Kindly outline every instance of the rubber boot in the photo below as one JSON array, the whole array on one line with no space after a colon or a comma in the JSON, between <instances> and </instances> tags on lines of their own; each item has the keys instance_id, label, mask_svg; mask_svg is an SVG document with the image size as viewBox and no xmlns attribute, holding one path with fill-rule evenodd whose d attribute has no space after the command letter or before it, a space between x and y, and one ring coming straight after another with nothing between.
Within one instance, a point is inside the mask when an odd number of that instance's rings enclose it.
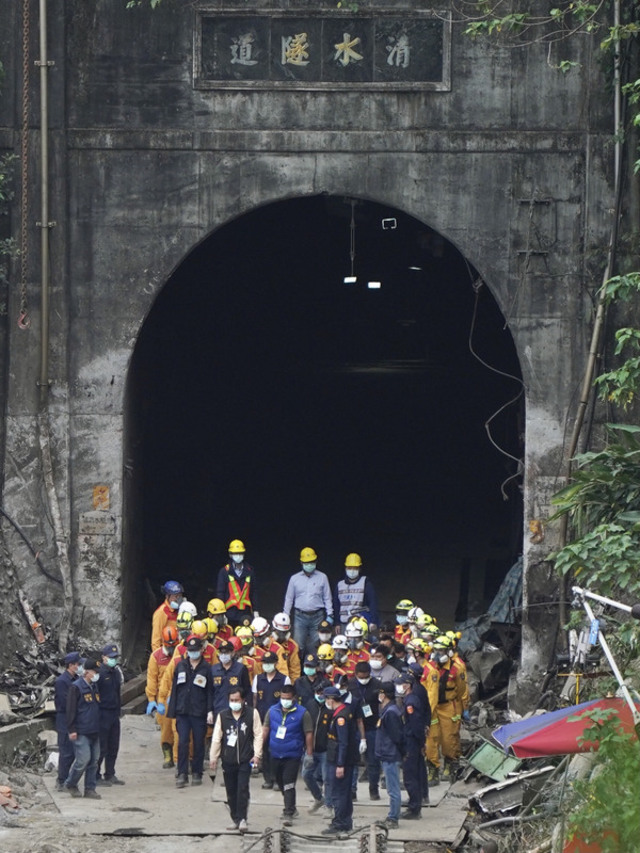
<instances>
[{"instance_id":1,"label":"rubber boot","mask_svg":"<svg viewBox=\"0 0 640 853\"><path fill-rule=\"evenodd\" d=\"M430 763L428 771L428 783L430 788L440 785L440 768Z\"/></svg>"},{"instance_id":2,"label":"rubber boot","mask_svg":"<svg viewBox=\"0 0 640 853\"><path fill-rule=\"evenodd\" d=\"M163 757L164 757L163 769L166 769L174 767L173 754L171 745L167 743L163 743L162 746Z\"/></svg>"}]
</instances>

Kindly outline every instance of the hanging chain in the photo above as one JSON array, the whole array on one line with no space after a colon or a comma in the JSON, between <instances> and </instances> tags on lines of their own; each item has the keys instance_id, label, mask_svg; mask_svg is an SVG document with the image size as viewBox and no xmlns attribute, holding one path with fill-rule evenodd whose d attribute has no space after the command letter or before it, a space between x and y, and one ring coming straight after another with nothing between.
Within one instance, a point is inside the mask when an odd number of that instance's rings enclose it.
<instances>
[{"instance_id":1,"label":"hanging chain","mask_svg":"<svg viewBox=\"0 0 640 853\"><path fill-rule=\"evenodd\" d=\"M23 25L22 38L22 114L21 137L21 225L20 248L21 267L20 284L20 301L18 325L22 329L28 329L31 322L28 312L27 283L28 233L28 178L29 154L28 150L29 140L29 93L30 63L29 59L30 39L30 0L23 0L22 7L22 21Z\"/></svg>"}]
</instances>

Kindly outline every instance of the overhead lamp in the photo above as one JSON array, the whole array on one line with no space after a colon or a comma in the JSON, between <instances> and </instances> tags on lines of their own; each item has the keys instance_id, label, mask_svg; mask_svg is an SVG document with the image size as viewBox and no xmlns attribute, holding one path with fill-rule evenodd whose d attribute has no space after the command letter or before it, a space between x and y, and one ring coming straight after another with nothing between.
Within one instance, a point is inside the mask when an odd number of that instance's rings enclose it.
<instances>
[{"instance_id":1,"label":"overhead lamp","mask_svg":"<svg viewBox=\"0 0 640 853\"><path fill-rule=\"evenodd\" d=\"M344 284L355 284L357 281L357 277L352 275L350 276L345 276L343 280Z\"/></svg>"},{"instance_id":2,"label":"overhead lamp","mask_svg":"<svg viewBox=\"0 0 640 853\"><path fill-rule=\"evenodd\" d=\"M379 281L369 281L367 285L368 289L381 289L381 282Z\"/></svg>"},{"instance_id":3,"label":"overhead lamp","mask_svg":"<svg viewBox=\"0 0 640 853\"><path fill-rule=\"evenodd\" d=\"M411 271L422 271L423 268L420 266L415 265L411 265L407 268Z\"/></svg>"}]
</instances>

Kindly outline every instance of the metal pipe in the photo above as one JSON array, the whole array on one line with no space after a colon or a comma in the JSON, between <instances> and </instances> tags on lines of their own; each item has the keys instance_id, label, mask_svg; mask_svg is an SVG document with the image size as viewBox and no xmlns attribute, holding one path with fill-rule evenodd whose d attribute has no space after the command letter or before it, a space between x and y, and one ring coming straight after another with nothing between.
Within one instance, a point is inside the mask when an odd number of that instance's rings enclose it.
<instances>
[{"instance_id":1,"label":"metal pipe","mask_svg":"<svg viewBox=\"0 0 640 853\"><path fill-rule=\"evenodd\" d=\"M629 613L632 613L632 607L604 596L591 592L583 588L576 586L572 587L573 593L581 598L586 597L603 604L611 606Z\"/></svg>"},{"instance_id":2,"label":"metal pipe","mask_svg":"<svg viewBox=\"0 0 640 853\"><path fill-rule=\"evenodd\" d=\"M41 215L40 223L41 235L41 350L39 387L41 403L46 401L49 384L49 230L49 171L48 148L48 73L49 65L47 55L47 0L40 0L39 5L40 18L39 23L40 55L39 63L40 75L40 111Z\"/></svg>"}]
</instances>

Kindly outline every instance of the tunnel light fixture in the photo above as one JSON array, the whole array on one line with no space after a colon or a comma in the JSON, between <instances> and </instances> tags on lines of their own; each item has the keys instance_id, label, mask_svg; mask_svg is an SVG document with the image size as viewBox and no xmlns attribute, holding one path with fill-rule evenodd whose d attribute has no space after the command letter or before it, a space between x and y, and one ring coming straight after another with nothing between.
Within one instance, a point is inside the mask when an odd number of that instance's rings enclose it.
<instances>
[{"instance_id":1,"label":"tunnel light fixture","mask_svg":"<svg viewBox=\"0 0 640 853\"><path fill-rule=\"evenodd\" d=\"M381 282L379 281L369 281L367 285L368 289L381 289Z\"/></svg>"},{"instance_id":2,"label":"tunnel light fixture","mask_svg":"<svg viewBox=\"0 0 640 853\"><path fill-rule=\"evenodd\" d=\"M357 277L353 275L349 275L351 276L345 276L343 280L344 284L355 284L357 281Z\"/></svg>"},{"instance_id":3,"label":"tunnel light fixture","mask_svg":"<svg viewBox=\"0 0 640 853\"><path fill-rule=\"evenodd\" d=\"M420 266L415 265L411 265L407 268L411 271L422 271L423 268Z\"/></svg>"}]
</instances>

